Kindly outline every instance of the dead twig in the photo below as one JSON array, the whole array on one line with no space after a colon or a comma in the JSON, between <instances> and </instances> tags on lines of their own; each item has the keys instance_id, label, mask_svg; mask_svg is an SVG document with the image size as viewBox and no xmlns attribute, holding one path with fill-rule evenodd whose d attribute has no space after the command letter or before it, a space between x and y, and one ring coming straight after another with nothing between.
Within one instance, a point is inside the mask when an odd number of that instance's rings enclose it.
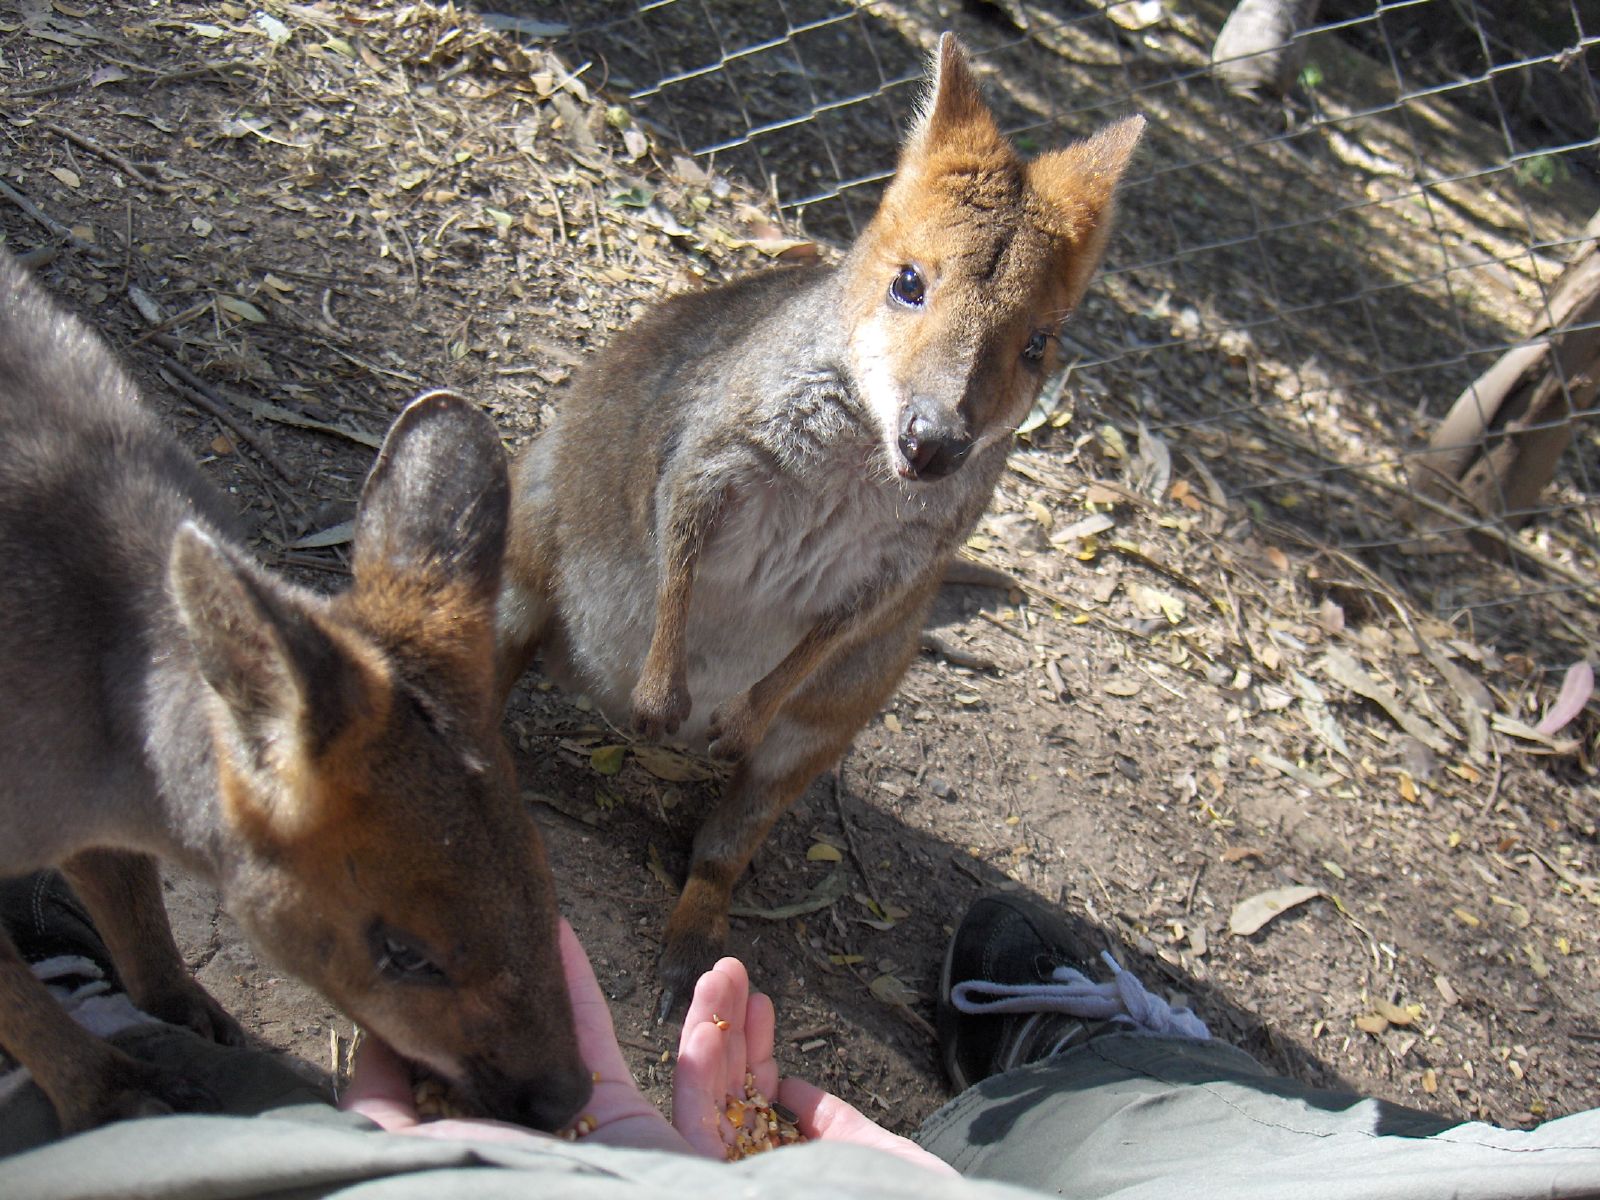
<instances>
[{"instance_id":1,"label":"dead twig","mask_svg":"<svg viewBox=\"0 0 1600 1200\"><path fill-rule=\"evenodd\" d=\"M1006 622L996 615L985 610L980 610L977 615L1003 631L1031 646L1031 643L1024 633L1013 628Z\"/></svg>"},{"instance_id":2,"label":"dead twig","mask_svg":"<svg viewBox=\"0 0 1600 1200\"><path fill-rule=\"evenodd\" d=\"M93 252L99 249L91 242L78 236L68 227L42 211L28 198L5 182L0 181L0 194L55 237L71 245L76 249Z\"/></svg>"},{"instance_id":3,"label":"dead twig","mask_svg":"<svg viewBox=\"0 0 1600 1200\"><path fill-rule=\"evenodd\" d=\"M1225 606L1196 581L1182 572L1146 554L1127 543L1119 541L1110 541L1105 544L1116 553L1147 568L1177 583L1203 598L1221 615L1225 618L1229 615Z\"/></svg>"},{"instance_id":4,"label":"dead twig","mask_svg":"<svg viewBox=\"0 0 1600 1200\"><path fill-rule=\"evenodd\" d=\"M951 644L933 632L925 630L920 636L919 646L922 651L934 654L955 666L976 670L1001 673L1001 667L991 659L967 652Z\"/></svg>"},{"instance_id":5,"label":"dead twig","mask_svg":"<svg viewBox=\"0 0 1600 1200\"><path fill-rule=\"evenodd\" d=\"M168 357L162 360L161 369L167 373L176 389L198 407L222 423L234 433L286 481L292 484L298 482L298 476L285 465L260 438L233 416L223 401L214 394L207 383L174 358ZM151 340L157 345L172 352L178 352L179 344L168 335L159 335Z\"/></svg>"},{"instance_id":6,"label":"dead twig","mask_svg":"<svg viewBox=\"0 0 1600 1200\"><path fill-rule=\"evenodd\" d=\"M832 788L835 807L847 844L848 851L866 890L881 915L885 910L857 845L852 826L845 813L842 802L843 780L843 763L833 771Z\"/></svg>"},{"instance_id":7,"label":"dead twig","mask_svg":"<svg viewBox=\"0 0 1600 1200\"><path fill-rule=\"evenodd\" d=\"M181 187L148 177L138 166L124 156L98 143L69 127L55 122L41 121L38 128L54 133L95 156L122 170L138 182L164 194L181 193Z\"/></svg>"},{"instance_id":8,"label":"dead twig","mask_svg":"<svg viewBox=\"0 0 1600 1200\"><path fill-rule=\"evenodd\" d=\"M1187 889L1184 904L1184 910L1186 914L1192 911L1193 903L1200 880L1207 866L1206 860L1202 860L1197 866Z\"/></svg>"}]
</instances>

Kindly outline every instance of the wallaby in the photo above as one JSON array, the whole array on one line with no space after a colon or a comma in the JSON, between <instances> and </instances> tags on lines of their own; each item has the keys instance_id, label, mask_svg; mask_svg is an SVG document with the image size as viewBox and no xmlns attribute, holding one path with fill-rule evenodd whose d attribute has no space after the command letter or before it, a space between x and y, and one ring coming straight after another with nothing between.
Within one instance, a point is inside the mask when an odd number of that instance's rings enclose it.
<instances>
[{"instance_id":1,"label":"wallaby","mask_svg":"<svg viewBox=\"0 0 1600 1200\"><path fill-rule=\"evenodd\" d=\"M0 680L0 876L60 865L98 927L131 1000L148 1013L227 1042L240 1039L240 1028L189 975L166 920L156 862L161 857L214 884L255 945L409 1058L459 1087L488 1114L549 1129L563 1125L589 1097L592 1077L579 1056L559 957L555 889L537 829L516 788L498 726L493 623L508 521L507 459L490 420L459 397L439 391L419 397L398 418L364 486L355 523L352 588L329 600L274 578L242 548L226 506L141 399L106 347L79 321L57 310L10 255L0 251ZM68 1131L137 1113L207 1106L208 1096L80 1029L53 1001L0 929L0 1043L30 1070Z\"/></svg>"},{"instance_id":2,"label":"wallaby","mask_svg":"<svg viewBox=\"0 0 1600 1200\"><path fill-rule=\"evenodd\" d=\"M1115 188L1142 133L1143 118L1128 118L1079 143L1025 164L999 132L958 42L946 34L932 62L928 93L879 210L839 267L780 268L661 303L613 341L560 405L550 426L513 468L512 532L499 614L503 691L541 649L547 670L647 737L673 732L736 764L726 794L698 829L688 881L666 928L660 1015L669 1013L724 944L731 888L776 819L891 695L917 648L919 630L947 563L989 502L1018 425L1058 359L1057 331L1084 293L1108 239Z\"/></svg>"}]
</instances>

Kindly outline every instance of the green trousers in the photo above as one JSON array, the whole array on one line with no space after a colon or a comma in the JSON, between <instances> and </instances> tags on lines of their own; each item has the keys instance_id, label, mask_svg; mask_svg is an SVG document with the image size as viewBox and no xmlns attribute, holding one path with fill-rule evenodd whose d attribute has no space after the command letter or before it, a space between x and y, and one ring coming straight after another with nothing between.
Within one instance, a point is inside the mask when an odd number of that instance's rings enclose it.
<instances>
[{"instance_id":1,"label":"green trousers","mask_svg":"<svg viewBox=\"0 0 1600 1200\"><path fill-rule=\"evenodd\" d=\"M183 1031L145 1026L116 1038L129 1052L177 1066L227 1100L234 1115L162 1117L123 1122L65 1139L55 1138L53 1113L32 1083L7 1089L0 1101L0 1194L6 1200L345 1198L349 1200L539 1200L565 1196L611 1200L651 1196L750 1197L768 1200L805 1196L972 1200L1043 1193L1079 1198L1223 1198L1247 1200L1600 1197L1600 1112L1582 1112L1526 1133L1452 1122L1357 1096L1314 1090L1268 1074L1245 1054L1221 1044L1119 1035L1096 1039L1057 1059L992 1078L959 1096L930 1118L920 1137L925 1147L958 1168L966 1178L933 1177L873 1151L814 1142L730 1165L657 1151L635 1151L554 1140L528 1147L411 1138L382 1133L361 1118L333 1110L320 1089L273 1054L213 1046Z\"/></svg>"}]
</instances>

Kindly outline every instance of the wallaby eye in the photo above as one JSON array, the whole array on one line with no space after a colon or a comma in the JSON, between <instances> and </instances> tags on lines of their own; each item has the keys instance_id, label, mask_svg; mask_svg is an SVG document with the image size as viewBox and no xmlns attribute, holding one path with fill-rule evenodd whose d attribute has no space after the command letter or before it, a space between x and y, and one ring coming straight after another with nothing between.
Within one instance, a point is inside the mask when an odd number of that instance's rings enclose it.
<instances>
[{"instance_id":1,"label":"wallaby eye","mask_svg":"<svg viewBox=\"0 0 1600 1200\"><path fill-rule=\"evenodd\" d=\"M1032 334L1023 351L1023 358L1032 363L1038 363L1044 359L1050 339L1048 333L1042 330L1036 330Z\"/></svg>"},{"instance_id":2,"label":"wallaby eye","mask_svg":"<svg viewBox=\"0 0 1600 1200\"><path fill-rule=\"evenodd\" d=\"M891 297L897 302L907 307L918 308L923 305L926 294L926 283L919 271L911 266L903 266L891 283L889 291Z\"/></svg>"},{"instance_id":3,"label":"wallaby eye","mask_svg":"<svg viewBox=\"0 0 1600 1200\"><path fill-rule=\"evenodd\" d=\"M373 923L368 935L370 947L378 972L390 982L424 984L443 984L449 982L443 970L405 934L379 921Z\"/></svg>"}]
</instances>

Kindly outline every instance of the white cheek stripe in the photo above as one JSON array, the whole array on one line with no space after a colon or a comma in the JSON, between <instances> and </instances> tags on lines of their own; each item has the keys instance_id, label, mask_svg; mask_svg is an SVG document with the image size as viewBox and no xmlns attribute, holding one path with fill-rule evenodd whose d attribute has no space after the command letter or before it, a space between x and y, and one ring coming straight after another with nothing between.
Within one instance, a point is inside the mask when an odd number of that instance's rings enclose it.
<instances>
[{"instance_id":1,"label":"white cheek stripe","mask_svg":"<svg viewBox=\"0 0 1600 1200\"><path fill-rule=\"evenodd\" d=\"M873 316L857 327L851 338L852 369L858 390L875 421L891 461L898 455L899 417L905 402L902 386L896 372L896 364L886 323L880 318Z\"/></svg>"}]
</instances>

